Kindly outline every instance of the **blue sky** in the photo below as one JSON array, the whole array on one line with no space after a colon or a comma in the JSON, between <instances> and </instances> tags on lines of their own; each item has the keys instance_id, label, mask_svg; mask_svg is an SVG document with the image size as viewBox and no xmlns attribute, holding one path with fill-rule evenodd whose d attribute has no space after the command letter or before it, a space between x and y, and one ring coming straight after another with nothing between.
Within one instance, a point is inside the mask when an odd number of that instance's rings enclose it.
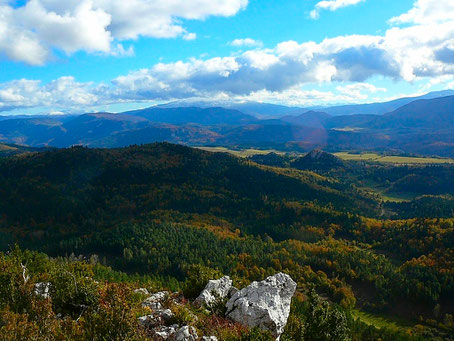
<instances>
[{"instance_id":1,"label":"blue sky","mask_svg":"<svg viewBox=\"0 0 454 341\"><path fill-rule=\"evenodd\" d=\"M14 1L0 0L0 114L83 112L94 110L108 110L115 111L169 101L190 99L251 100L303 106L371 102L454 87L454 6L450 0L288 0L284 1L268 0L141 0L124 1L120 0L30 0Z\"/></svg>"}]
</instances>

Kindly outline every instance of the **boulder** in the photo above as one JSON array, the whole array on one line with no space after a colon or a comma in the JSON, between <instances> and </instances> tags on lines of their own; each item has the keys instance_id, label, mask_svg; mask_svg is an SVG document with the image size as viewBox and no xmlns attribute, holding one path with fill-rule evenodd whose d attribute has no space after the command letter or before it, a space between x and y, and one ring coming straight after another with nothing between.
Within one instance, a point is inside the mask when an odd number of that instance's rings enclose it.
<instances>
[{"instance_id":1,"label":"boulder","mask_svg":"<svg viewBox=\"0 0 454 341\"><path fill-rule=\"evenodd\" d=\"M170 340L175 334L179 326L177 325L173 325L171 326L160 326L154 329L153 330L153 340Z\"/></svg>"},{"instance_id":2,"label":"boulder","mask_svg":"<svg viewBox=\"0 0 454 341\"><path fill-rule=\"evenodd\" d=\"M238 290L232 286L232 280L227 276L225 276L220 279L216 280L210 280L204 289L196 299L195 298L194 304L198 306L205 306L210 308L218 300L222 300L230 297Z\"/></svg>"},{"instance_id":3,"label":"boulder","mask_svg":"<svg viewBox=\"0 0 454 341\"><path fill-rule=\"evenodd\" d=\"M165 291L164 291L153 294L142 302L142 307L145 308L149 308L152 310L156 310L161 309L163 308L162 304L166 299L169 295L169 292Z\"/></svg>"},{"instance_id":4,"label":"boulder","mask_svg":"<svg viewBox=\"0 0 454 341\"><path fill-rule=\"evenodd\" d=\"M176 331L174 338L175 341L195 341L199 338L198 337L197 333L194 327L188 326L184 326L182 327Z\"/></svg>"},{"instance_id":5,"label":"boulder","mask_svg":"<svg viewBox=\"0 0 454 341\"><path fill-rule=\"evenodd\" d=\"M153 313L149 315L143 316L138 318L140 324L144 327L148 329L164 324L171 319L174 315L170 309L159 309L154 311L153 312Z\"/></svg>"},{"instance_id":6,"label":"boulder","mask_svg":"<svg viewBox=\"0 0 454 341\"><path fill-rule=\"evenodd\" d=\"M140 288L133 291L135 292L133 293L145 295L147 296L150 295L147 289L145 288Z\"/></svg>"},{"instance_id":7,"label":"boulder","mask_svg":"<svg viewBox=\"0 0 454 341\"><path fill-rule=\"evenodd\" d=\"M51 283L47 282L39 282L34 285L34 294L44 299L46 299L50 298L50 293Z\"/></svg>"},{"instance_id":8,"label":"boulder","mask_svg":"<svg viewBox=\"0 0 454 341\"><path fill-rule=\"evenodd\" d=\"M260 282L253 282L247 287L237 292L227 303L227 311L226 316L232 320L252 328L258 327L263 330L270 330L276 338L278 340L283 332L286 325L290 311L291 300L296 290L296 284L287 274L279 273Z\"/></svg>"},{"instance_id":9,"label":"boulder","mask_svg":"<svg viewBox=\"0 0 454 341\"><path fill-rule=\"evenodd\" d=\"M202 339L202 341L218 341L218 338L215 336L203 336Z\"/></svg>"}]
</instances>

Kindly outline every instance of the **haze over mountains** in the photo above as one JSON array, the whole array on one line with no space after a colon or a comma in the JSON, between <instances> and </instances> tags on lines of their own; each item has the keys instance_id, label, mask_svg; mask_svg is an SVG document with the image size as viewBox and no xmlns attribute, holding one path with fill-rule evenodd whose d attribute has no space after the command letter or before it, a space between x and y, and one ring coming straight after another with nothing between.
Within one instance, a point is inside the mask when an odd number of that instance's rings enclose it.
<instances>
[{"instance_id":1,"label":"haze over mountains","mask_svg":"<svg viewBox=\"0 0 454 341\"><path fill-rule=\"evenodd\" d=\"M404 98L390 102L309 110L268 104L246 103L225 105L225 107L204 107L203 103L193 103L201 106L187 106L175 107L176 103L116 114L108 113L93 113L76 116L4 117L0 121L0 142L17 144L35 147L66 147L79 144L94 147L116 147L164 141L198 146L203 145L270 148L306 151L316 148L323 148L329 151L356 150L392 151L399 153L412 153L424 155L454 156L454 96L441 96L454 93L449 91L428 94L419 98ZM274 116L279 118L263 118Z\"/></svg>"},{"instance_id":2,"label":"haze over mountains","mask_svg":"<svg viewBox=\"0 0 454 341\"><path fill-rule=\"evenodd\" d=\"M310 111L318 111L327 113L334 116L363 114L376 115L381 115L393 111L402 106L416 100L423 99L431 99L450 96L454 96L454 90L445 90L443 91L431 92L421 96L413 97L405 97L386 102L362 104L353 104L334 106L294 107L267 103L253 102L209 101L197 101L189 100L173 102L161 105L158 107L166 108L189 107L198 107L202 108L213 107L220 107L237 110L250 115L260 118L277 118L288 115L293 116Z\"/></svg>"}]
</instances>

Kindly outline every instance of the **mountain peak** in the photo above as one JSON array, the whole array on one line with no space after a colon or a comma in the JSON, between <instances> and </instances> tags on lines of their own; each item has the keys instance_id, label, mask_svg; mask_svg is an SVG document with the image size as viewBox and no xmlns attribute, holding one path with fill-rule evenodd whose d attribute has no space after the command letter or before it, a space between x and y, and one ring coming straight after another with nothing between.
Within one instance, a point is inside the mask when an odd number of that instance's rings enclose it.
<instances>
[{"instance_id":1,"label":"mountain peak","mask_svg":"<svg viewBox=\"0 0 454 341\"><path fill-rule=\"evenodd\" d=\"M314 149L303 157L296 160L292 163L292 167L305 170L318 170L325 171L340 167L344 165L343 161L334 155L324 151L320 149Z\"/></svg>"}]
</instances>

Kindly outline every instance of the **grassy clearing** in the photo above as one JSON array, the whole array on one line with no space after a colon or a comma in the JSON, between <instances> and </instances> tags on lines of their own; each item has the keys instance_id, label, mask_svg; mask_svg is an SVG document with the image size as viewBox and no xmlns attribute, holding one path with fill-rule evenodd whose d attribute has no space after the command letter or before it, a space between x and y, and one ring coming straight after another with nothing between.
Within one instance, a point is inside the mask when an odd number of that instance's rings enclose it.
<instances>
[{"instance_id":1,"label":"grassy clearing","mask_svg":"<svg viewBox=\"0 0 454 341\"><path fill-rule=\"evenodd\" d=\"M239 157L243 157L244 158L255 155L264 155L268 154L272 152L279 154L285 154L285 153L275 150L268 150L250 149L234 150L223 147L198 147L198 150L199 149L212 152L218 152L229 153Z\"/></svg>"},{"instance_id":2,"label":"grassy clearing","mask_svg":"<svg viewBox=\"0 0 454 341\"><path fill-rule=\"evenodd\" d=\"M412 324L407 321L392 318L392 319L386 316L382 315L367 313L356 309L352 311L352 315L355 319L359 319L363 322L369 325L375 326L377 328L387 328L392 330L401 331L407 330L409 328L413 327Z\"/></svg>"},{"instance_id":3,"label":"grassy clearing","mask_svg":"<svg viewBox=\"0 0 454 341\"><path fill-rule=\"evenodd\" d=\"M395 156L385 156L375 153L366 153L356 154L345 152L334 153L335 155L343 160L350 161L357 161L376 162L393 164L404 165L427 164L454 164L454 159L444 158L434 158ZM264 155L273 152L279 154L286 154L283 152L272 149L266 150L248 148L250 149L241 149L235 150L224 147L198 147L199 149L212 152L218 152L229 153L239 157L243 157L243 158L255 155Z\"/></svg>"},{"instance_id":4,"label":"grassy clearing","mask_svg":"<svg viewBox=\"0 0 454 341\"><path fill-rule=\"evenodd\" d=\"M454 159L442 158L432 158L416 157L394 156L385 156L374 153L353 154L346 152L341 152L333 154L344 160L353 161L363 161L387 163L396 164L403 164L401 165L410 164L444 164L448 163L450 164L454 163Z\"/></svg>"},{"instance_id":5,"label":"grassy clearing","mask_svg":"<svg viewBox=\"0 0 454 341\"><path fill-rule=\"evenodd\" d=\"M0 145L0 151L11 151L16 150L18 149L7 145L1 144Z\"/></svg>"},{"instance_id":6,"label":"grassy clearing","mask_svg":"<svg viewBox=\"0 0 454 341\"><path fill-rule=\"evenodd\" d=\"M395 203L409 202L416 198L417 196L418 195L407 193L403 193L399 194L395 193L389 194L391 193L386 193L386 189L385 188L377 187L360 187L360 189L368 193L372 194L379 195L381 199L385 202L397 202Z\"/></svg>"},{"instance_id":7,"label":"grassy clearing","mask_svg":"<svg viewBox=\"0 0 454 341\"><path fill-rule=\"evenodd\" d=\"M381 186L383 185L370 180L361 182L361 186L358 188L368 193L375 195L379 195L382 200L386 202L396 202L398 203L403 202L407 202L411 201L419 195L412 193L390 193L386 192L388 188Z\"/></svg>"}]
</instances>

